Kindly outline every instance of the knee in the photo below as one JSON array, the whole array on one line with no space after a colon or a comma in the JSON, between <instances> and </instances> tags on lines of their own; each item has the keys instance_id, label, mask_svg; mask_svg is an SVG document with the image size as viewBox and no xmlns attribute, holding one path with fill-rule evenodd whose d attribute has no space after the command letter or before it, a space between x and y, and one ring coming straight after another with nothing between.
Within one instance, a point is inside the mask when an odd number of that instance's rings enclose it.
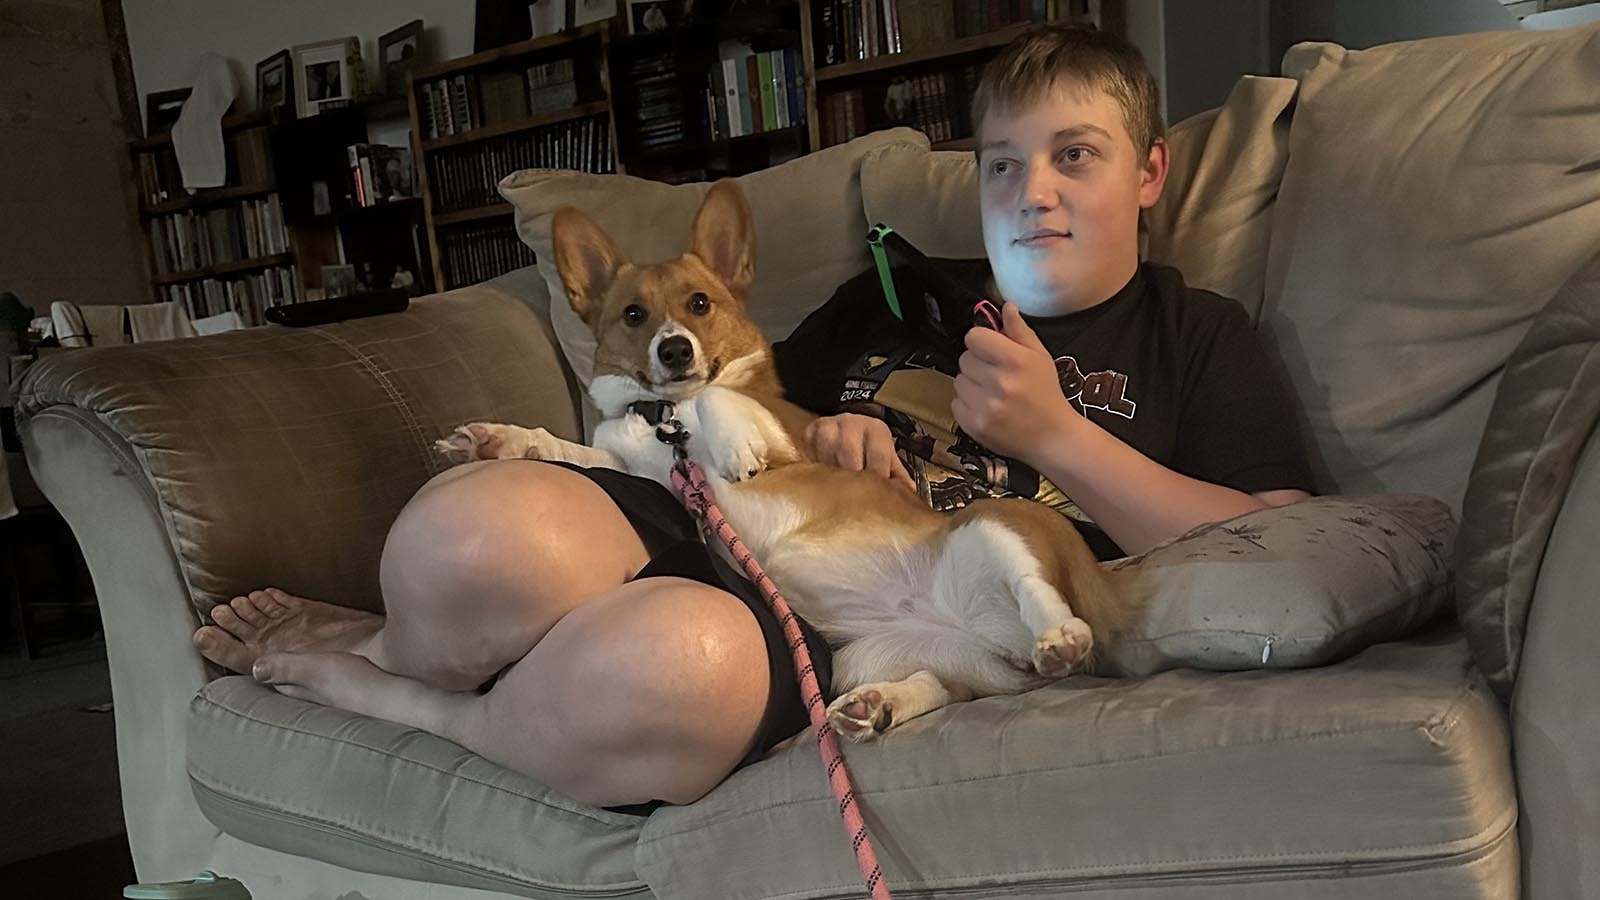
<instances>
[{"instance_id":1,"label":"knee","mask_svg":"<svg viewBox=\"0 0 1600 900\"><path fill-rule=\"evenodd\" d=\"M759 624L741 601L723 591L679 579L650 579L647 599L613 595L620 602L609 609L582 608L586 627L565 637L582 641L583 651L571 677L588 698L589 714L574 717L570 736L588 759L625 761L640 781L628 787L608 778L591 792L600 796L636 796L678 803L693 802L721 781L746 754L763 716L770 687L767 652Z\"/></svg>"}]
</instances>

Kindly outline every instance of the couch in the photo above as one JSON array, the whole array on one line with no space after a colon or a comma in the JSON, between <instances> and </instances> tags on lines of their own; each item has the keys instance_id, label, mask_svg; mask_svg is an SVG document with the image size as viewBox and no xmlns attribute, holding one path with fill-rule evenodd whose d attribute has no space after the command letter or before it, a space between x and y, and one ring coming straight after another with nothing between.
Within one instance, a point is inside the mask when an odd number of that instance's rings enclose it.
<instances>
[{"instance_id":1,"label":"couch","mask_svg":"<svg viewBox=\"0 0 1600 900\"><path fill-rule=\"evenodd\" d=\"M1324 491L1431 493L1458 515L1455 616L1323 667L1223 672L1180 668L1133 680L1078 677L1029 694L955 705L847 752L889 882L900 897L1265 898L1574 898L1600 896L1600 608L1600 438L1600 182L1599 29L1444 38L1354 52L1326 43L1291 48L1281 77L1243 79L1223 106L1172 128L1174 170L1164 200L1145 217L1145 253L1244 303L1296 389ZM814 746L803 740L736 774L699 802L637 818L587 807L427 733L287 698L207 666L188 642L203 609L242 590L266 584L363 609L381 610L376 566L387 527L412 492L443 465L428 445L458 422L480 418L541 425L566 438L584 436L584 339L548 269L550 211L569 202L588 208L639 259L678 254L703 185L665 186L622 177L531 170L501 185L541 265L416 302L406 313L303 329L261 328L173 343L80 350L35 365L21 391L22 430L31 467L79 536L101 600L115 700L123 801L135 863L143 880L184 878L205 867L245 880L258 898L843 898L861 894ZM777 338L869 260L862 239L869 222L888 220L934 256L981 255L970 156L932 151L918 133L891 130L742 178L758 224L758 280L750 311Z\"/></svg>"}]
</instances>

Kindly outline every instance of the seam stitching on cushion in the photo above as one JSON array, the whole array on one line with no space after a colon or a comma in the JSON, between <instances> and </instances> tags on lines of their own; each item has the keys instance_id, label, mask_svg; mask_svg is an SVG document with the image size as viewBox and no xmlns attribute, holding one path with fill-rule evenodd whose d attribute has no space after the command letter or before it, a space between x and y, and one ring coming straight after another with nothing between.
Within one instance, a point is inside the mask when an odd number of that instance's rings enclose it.
<instances>
[{"instance_id":1,"label":"seam stitching on cushion","mask_svg":"<svg viewBox=\"0 0 1600 900\"><path fill-rule=\"evenodd\" d=\"M456 772L444 769L429 763L396 754L387 750L347 738L333 736L292 725L269 721L220 703L203 694L196 695L195 702L207 705L253 723L306 736L330 741L365 750L384 757L420 767L429 771L560 810L596 823L612 830L625 831L629 827L619 823L606 821L585 811L550 802L544 798L527 794ZM445 740L439 736L421 729L407 728L412 731Z\"/></svg>"},{"instance_id":2,"label":"seam stitching on cushion","mask_svg":"<svg viewBox=\"0 0 1600 900\"><path fill-rule=\"evenodd\" d=\"M313 329L323 337L346 351L361 364L389 397L404 420L421 458L425 472L433 472L435 460L429 450L429 444L423 433L421 425L402 392L394 383L385 367L379 364L380 358L365 352L349 341L329 330Z\"/></svg>"},{"instance_id":3,"label":"seam stitching on cushion","mask_svg":"<svg viewBox=\"0 0 1600 900\"><path fill-rule=\"evenodd\" d=\"M1062 875L1078 872L1143 873L1139 866L1123 864L1111 864L1096 866L1059 867L1023 870L1009 869L998 872L979 873L953 878L940 879L938 883L924 882L918 886L922 890L939 890L954 886L958 889L980 879L1002 879L1015 876ZM1482 837L1498 828L1491 840L1479 843L1467 849L1450 853L1445 859L1465 856L1471 862L1493 852L1515 829L1517 818L1514 813L1507 823L1494 822L1465 838L1452 842L1479 841ZM1339 856L1349 851L1310 851L1305 853L1259 856L1237 856L1215 857L1193 860L1177 860L1158 865L1170 866L1176 863L1234 863L1244 860L1263 860L1280 859L1286 856ZM815 888L765 896L764 900L816 897ZM1411 850L1441 845L1423 844L1386 848L1390 850ZM1011 881L1007 886L1024 886ZM1395 861L1378 861L1378 865Z\"/></svg>"},{"instance_id":4,"label":"seam stitching on cushion","mask_svg":"<svg viewBox=\"0 0 1600 900\"><path fill-rule=\"evenodd\" d=\"M1528 488L1539 465L1538 447L1547 447L1550 436L1575 393L1568 389L1561 396L1550 413L1537 445L1519 481L1515 505L1511 518L1511 534L1507 536L1506 568L1501 582L1503 594L1511 585L1515 559L1514 549L1519 535L1518 523L1522 520L1528 493ZM1507 676L1513 683L1520 668L1520 648L1513 654L1510 616L1506 614L1508 597L1502 596L1500 606L1502 612L1500 626L1504 664ZM1596 344L1591 340L1583 358L1573 369L1580 370L1589 365L1595 356ZM1547 542L1537 555L1539 570L1542 571ZM1534 573L1529 585L1530 596L1538 581L1538 573ZM1575 465L1577 457L1583 451L1581 445L1573 451L1571 462ZM1550 528L1553 532L1555 518L1551 517Z\"/></svg>"},{"instance_id":5,"label":"seam stitching on cushion","mask_svg":"<svg viewBox=\"0 0 1600 900\"><path fill-rule=\"evenodd\" d=\"M392 852L441 864L474 867L522 885L577 891L596 886L608 889L620 886L648 887L642 879L631 882L605 882L598 885L578 885L561 882L542 882L518 875L498 865L492 860L482 857L483 863L464 857L453 858L438 852L432 852L373 834L333 820L301 812L267 806L281 816L300 818L332 830L386 845ZM207 780L190 771L190 776L201 783L203 787L224 801L245 806L247 801L239 797L232 796L216 782Z\"/></svg>"},{"instance_id":6,"label":"seam stitching on cushion","mask_svg":"<svg viewBox=\"0 0 1600 900\"><path fill-rule=\"evenodd\" d=\"M1444 710L1423 720L1371 728L1312 733L1287 737L1231 743L1227 745L1174 751L1113 760L1099 760L1071 766L1075 770L1126 765L1180 757L1233 751L1243 747L1259 747L1277 744L1307 743L1356 736L1379 735L1413 731L1426 736L1426 730L1436 725L1442 715L1455 708L1471 690L1470 685L1461 688L1446 702ZM1002 773L943 780L937 786L919 785L895 788L881 788L859 791L863 797L920 791L929 788L988 781L1019 776L1063 771L1061 767L1019 769ZM696 822L695 828L708 827L794 803L815 802L815 797L738 810L724 818ZM640 842L664 840L672 835L652 838L641 835Z\"/></svg>"}]
</instances>

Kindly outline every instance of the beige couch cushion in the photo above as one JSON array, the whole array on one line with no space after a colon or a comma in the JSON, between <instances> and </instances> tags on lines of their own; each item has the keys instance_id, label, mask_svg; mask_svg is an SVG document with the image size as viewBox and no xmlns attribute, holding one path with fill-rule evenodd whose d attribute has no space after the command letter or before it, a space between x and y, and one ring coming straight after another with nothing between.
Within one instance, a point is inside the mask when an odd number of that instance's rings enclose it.
<instances>
[{"instance_id":1,"label":"beige couch cushion","mask_svg":"<svg viewBox=\"0 0 1600 900\"><path fill-rule=\"evenodd\" d=\"M1246 76L1237 83L1222 107L1184 120L1169 130L1171 168L1161 200L1143 214L1147 258L1176 267L1184 274L1186 283L1239 301L1256 322L1263 303L1268 244L1274 204L1288 155L1289 120L1297 85L1293 79Z\"/></svg>"},{"instance_id":2,"label":"beige couch cushion","mask_svg":"<svg viewBox=\"0 0 1600 900\"><path fill-rule=\"evenodd\" d=\"M187 768L197 801L209 820L230 834L248 842L365 871L543 898L650 894L634 871L633 847L644 819L584 805L479 757L446 740L398 724L291 699L238 675L210 682L190 704Z\"/></svg>"},{"instance_id":3,"label":"beige couch cushion","mask_svg":"<svg viewBox=\"0 0 1600 900\"><path fill-rule=\"evenodd\" d=\"M1567 511L1565 502L1580 456L1594 439L1600 412L1600 257L1594 257L1538 316L1507 365L1463 504L1463 526L1459 545L1458 604L1469 642L1490 684L1509 702L1522 657L1523 644L1535 592L1545 568L1545 553L1557 519Z\"/></svg>"},{"instance_id":4,"label":"beige couch cushion","mask_svg":"<svg viewBox=\"0 0 1600 900\"><path fill-rule=\"evenodd\" d=\"M875 148L892 145L927 146L927 137L906 128L880 132L739 178L755 216L757 257L756 278L748 299L749 313L771 341L785 338L808 313L827 300L841 283L870 266L858 173L861 159ZM557 170L525 170L504 178L499 190L515 207L518 232L535 253L550 290L554 329L574 371L585 386L592 376L593 337L571 310L554 265L550 228L554 211L569 204L583 210L610 234L629 258L639 263L672 259L686 250L691 223L709 183L671 185L625 176L597 175Z\"/></svg>"},{"instance_id":5,"label":"beige couch cushion","mask_svg":"<svg viewBox=\"0 0 1600 900\"><path fill-rule=\"evenodd\" d=\"M1135 681L1075 678L1035 692L958 704L906 723L874 743L849 746L847 757L889 886L896 896L1223 900L1364 896L1421 900L1484 900L1516 896L1515 802L1504 713L1476 676L1458 636L1376 646L1339 665L1288 672L1214 674L1182 669ZM659 809L646 824L637 849L637 870L662 899L861 897L859 878L814 742L803 737L770 758L736 773L696 805Z\"/></svg>"},{"instance_id":6,"label":"beige couch cushion","mask_svg":"<svg viewBox=\"0 0 1600 900\"><path fill-rule=\"evenodd\" d=\"M1299 45L1285 57L1285 71L1301 81L1290 137L1290 156L1273 216L1265 317L1308 412L1310 432L1323 458L1324 489L1356 493L1425 492L1459 506L1501 367L1534 315L1595 250L1600 237L1600 171L1574 169L1600 149L1600 25L1557 32L1496 32L1350 51L1328 44Z\"/></svg>"}]
</instances>

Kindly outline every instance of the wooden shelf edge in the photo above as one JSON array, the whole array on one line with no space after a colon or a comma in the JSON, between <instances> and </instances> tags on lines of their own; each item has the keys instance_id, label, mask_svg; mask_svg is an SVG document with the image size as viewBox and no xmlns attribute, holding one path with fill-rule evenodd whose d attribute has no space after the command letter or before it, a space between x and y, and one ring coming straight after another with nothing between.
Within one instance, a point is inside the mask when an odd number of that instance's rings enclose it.
<instances>
[{"instance_id":1,"label":"wooden shelf edge","mask_svg":"<svg viewBox=\"0 0 1600 900\"><path fill-rule=\"evenodd\" d=\"M220 122L223 132L242 130L253 127L272 125L275 117L269 112L251 112L225 116ZM146 151L169 145L173 142L170 132L152 137L133 139L127 143L133 151Z\"/></svg>"},{"instance_id":2,"label":"wooden shelf edge","mask_svg":"<svg viewBox=\"0 0 1600 900\"><path fill-rule=\"evenodd\" d=\"M191 197L170 200L154 206L145 206L141 203L141 214L147 217L152 217L221 204L228 202L265 196L277 192L277 186L270 184L232 186L206 190Z\"/></svg>"},{"instance_id":3,"label":"wooden shelf edge","mask_svg":"<svg viewBox=\"0 0 1600 900\"><path fill-rule=\"evenodd\" d=\"M152 279L152 285L162 286L199 280L206 278L267 268L293 262L295 254L286 252L262 257L211 266L195 270L158 276Z\"/></svg>"},{"instance_id":4,"label":"wooden shelf edge","mask_svg":"<svg viewBox=\"0 0 1600 900\"><path fill-rule=\"evenodd\" d=\"M864 59L820 67L815 72L815 81L819 83L870 74L974 52L1006 44L1036 23L1025 22L1007 26L998 30L956 39L937 46L906 52L880 55Z\"/></svg>"},{"instance_id":5,"label":"wooden shelf edge","mask_svg":"<svg viewBox=\"0 0 1600 900\"><path fill-rule=\"evenodd\" d=\"M441 227L467 222L513 214L515 209L509 202L504 202L482 207L437 214L433 218L434 226Z\"/></svg>"},{"instance_id":6,"label":"wooden shelf edge","mask_svg":"<svg viewBox=\"0 0 1600 900\"><path fill-rule=\"evenodd\" d=\"M605 33L610 27L615 17L587 24L571 30L518 42L432 65L418 70L412 76L413 83L418 83L498 61L562 46Z\"/></svg>"},{"instance_id":7,"label":"wooden shelf edge","mask_svg":"<svg viewBox=\"0 0 1600 900\"><path fill-rule=\"evenodd\" d=\"M421 141L421 149L426 153L461 145L522 132L604 113L610 108L609 100L599 100L566 109L542 114L515 121L480 127L463 133Z\"/></svg>"}]
</instances>

